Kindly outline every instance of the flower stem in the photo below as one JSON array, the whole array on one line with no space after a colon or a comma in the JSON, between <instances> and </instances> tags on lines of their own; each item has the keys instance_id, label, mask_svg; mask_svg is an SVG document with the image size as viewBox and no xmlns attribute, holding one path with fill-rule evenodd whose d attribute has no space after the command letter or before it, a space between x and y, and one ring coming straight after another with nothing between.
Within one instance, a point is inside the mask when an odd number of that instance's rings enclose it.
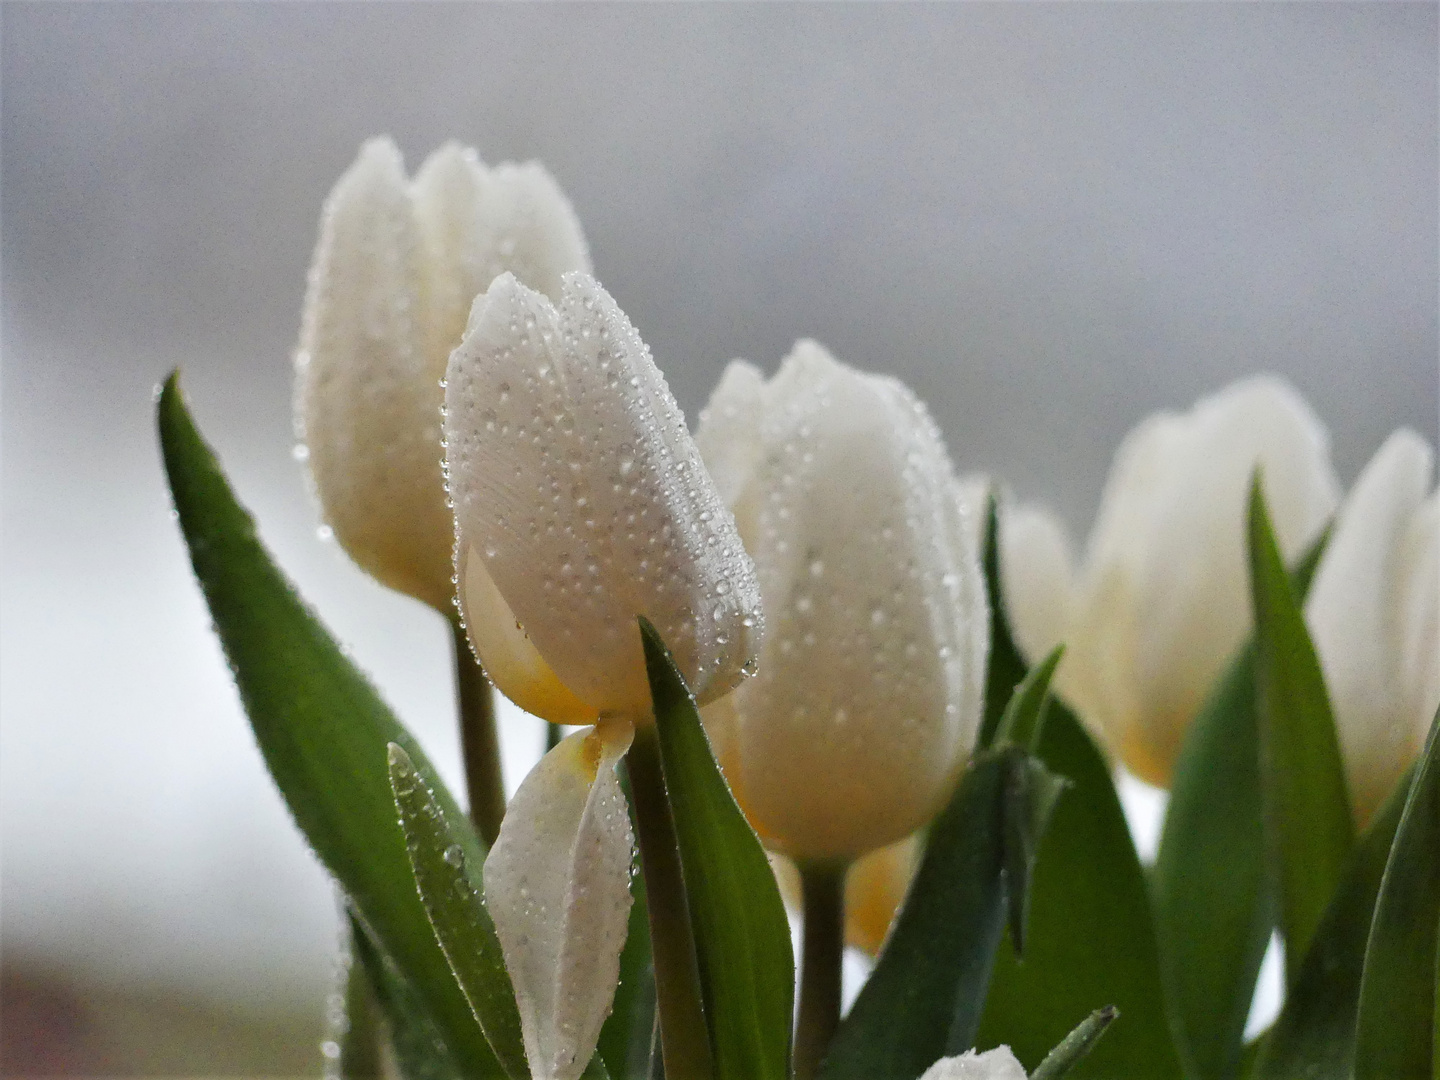
<instances>
[{"instance_id":1,"label":"flower stem","mask_svg":"<svg viewBox=\"0 0 1440 1080\"><path fill-rule=\"evenodd\" d=\"M470 648L465 631L458 622L452 622L454 666L462 748L471 819L487 848L494 844L506 808L498 736L495 721L493 692Z\"/></svg>"},{"instance_id":2,"label":"flower stem","mask_svg":"<svg viewBox=\"0 0 1440 1080\"><path fill-rule=\"evenodd\" d=\"M847 865L838 863L805 864L800 868L803 894L802 964L799 1011L794 1052L794 1073L797 1080L813 1080L840 1023L842 957L844 942L844 884Z\"/></svg>"},{"instance_id":3,"label":"flower stem","mask_svg":"<svg viewBox=\"0 0 1440 1080\"><path fill-rule=\"evenodd\" d=\"M665 786L657 730L653 723L638 724L627 761L634 800L642 870L645 880L655 976L660 1043L666 1080L709 1080L713 1075L713 1063L700 986L698 962L673 817Z\"/></svg>"}]
</instances>

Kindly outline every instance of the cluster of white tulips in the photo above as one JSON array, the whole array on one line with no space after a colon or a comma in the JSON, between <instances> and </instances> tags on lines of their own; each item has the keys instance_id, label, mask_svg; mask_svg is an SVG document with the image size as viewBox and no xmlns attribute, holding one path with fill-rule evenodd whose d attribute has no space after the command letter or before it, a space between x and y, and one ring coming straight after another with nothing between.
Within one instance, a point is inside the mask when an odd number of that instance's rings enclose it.
<instances>
[{"instance_id":1,"label":"cluster of white tulips","mask_svg":"<svg viewBox=\"0 0 1440 1080\"><path fill-rule=\"evenodd\" d=\"M952 833L987 852L978 815L955 816L982 764L1009 756L1064 773L1046 753L1046 715L1074 713L1109 769L1122 766L1152 785L1181 785L1186 740L1255 634L1255 535L1272 535L1286 567L1323 548L1302 611L1333 715L1353 833L1379 819L1411 780L1440 702L1440 500L1429 445L1399 430L1378 451L1347 495L1328 460L1327 434L1301 396L1284 381L1261 375L1138 425L1119 448L1088 545L1078 559L1060 523L1044 508L957 473L925 404L894 378L853 368L800 340L772 378L736 359L726 370L692 434L641 336L594 276L584 234L557 182L538 164L485 166L473 151L447 145L407 179L398 150L384 139L363 148L325 205L296 358L296 425L326 524L350 556L376 579L439 610L494 689L556 730L551 747L505 808L497 789L496 732L483 694L463 700L473 827L444 811L415 751L400 739L390 754L412 883L502 1076L891 1076L914 1080L1024 1080L1025 1028L984 1002L1007 902L1017 952L1027 903L1038 935L1024 955L1043 979L1047 799L1000 771L1002 862L951 867ZM692 854L706 816L724 818L680 766L683 730L657 694L659 642L701 719L722 785L804 919L798 1021L732 1018L768 1006L724 987L766 985L754 938L707 942L709 894L741 872ZM298 808L297 819L352 899L359 955L376 952L388 977L358 966L382 1018L376 1042L390 1068L418 1076L411 1023L458 1075L482 1075L366 887ZM992 876L994 913L976 921L979 998L928 1050L868 1058L882 1029L921 1012L932 974L901 922ZM1241 1076L1282 1051L1240 1045L1220 1069L1203 1049L1167 1041L1167 1065L1124 1055L1128 1002L1119 1014L1045 1016L1035 1030L1080 1029L1033 1076L1079 1075L1113 1043L1123 1071L1092 1075ZM840 949L850 943L880 958L850 1031L840 1023ZM464 842L440 845L455 879L437 892L409 793ZM470 956L449 910L494 939ZM738 904L772 906L772 871ZM886 965L913 997L887 1005ZM755 1031L753 1060L732 1049L732 1031ZM1262 736L1261 773L1284 751ZM226 637L253 718L244 661ZM998 674L1006 649L1020 666L1005 683ZM779 1024L779 1065L764 1039Z\"/></svg>"}]
</instances>

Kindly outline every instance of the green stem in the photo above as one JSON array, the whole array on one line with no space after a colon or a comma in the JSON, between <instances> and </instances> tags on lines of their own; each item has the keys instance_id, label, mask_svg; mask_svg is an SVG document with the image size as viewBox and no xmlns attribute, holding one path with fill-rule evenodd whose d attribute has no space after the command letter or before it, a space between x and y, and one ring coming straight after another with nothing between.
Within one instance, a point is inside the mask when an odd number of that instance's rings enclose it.
<instances>
[{"instance_id":1,"label":"green stem","mask_svg":"<svg viewBox=\"0 0 1440 1080\"><path fill-rule=\"evenodd\" d=\"M657 729L653 723L639 723L627 759L634 801L642 870L645 882L655 975L658 1026L666 1080L707 1080L714 1075L713 1062L701 993L698 962L673 817L665 786Z\"/></svg>"},{"instance_id":2,"label":"green stem","mask_svg":"<svg viewBox=\"0 0 1440 1080\"><path fill-rule=\"evenodd\" d=\"M804 865L800 868L803 894L802 962L799 1011L794 1052L794 1073L797 1080L811 1080L817 1073L840 1022L842 959L844 940L844 898L845 864L820 863Z\"/></svg>"},{"instance_id":3,"label":"green stem","mask_svg":"<svg viewBox=\"0 0 1440 1080\"><path fill-rule=\"evenodd\" d=\"M465 631L457 622L452 622L454 666L463 758L471 818L486 847L493 846L506 808L498 735L495 720L493 692L470 648Z\"/></svg>"}]
</instances>

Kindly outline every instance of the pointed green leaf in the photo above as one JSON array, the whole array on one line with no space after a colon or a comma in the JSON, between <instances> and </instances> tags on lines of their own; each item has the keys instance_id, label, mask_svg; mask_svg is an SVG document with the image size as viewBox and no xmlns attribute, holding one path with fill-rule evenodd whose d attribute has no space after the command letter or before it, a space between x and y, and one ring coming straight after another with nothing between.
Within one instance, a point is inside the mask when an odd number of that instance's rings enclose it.
<instances>
[{"instance_id":1,"label":"pointed green leaf","mask_svg":"<svg viewBox=\"0 0 1440 1080\"><path fill-rule=\"evenodd\" d=\"M483 867L486 851L467 819L450 817L402 747L393 743L388 746L389 778L414 877L424 908L451 969L495 1053L512 1080L526 1080L530 1075L524 1050L518 1009L494 925L483 903Z\"/></svg>"},{"instance_id":2,"label":"pointed green leaf","mask_svg":"<svg viewBox=\"0 0 1440 1080\"><path fill-rule=\"evenodd\" d=\"M1237 653L1189 728L1176 765L1158 856L1150 877L1171 1005L1192 1073L1207 1080L1223 1080L1240 1075L1243 1038L1259 970L1277 920L1276 881L1267 854L1263 827L1254 674L1254 647L1251 639ZM1303 598L1325 546L1325 534L1310 547L1290 576L1297 596Z\"/></svg>"},{"instance_id":3,"label":"pointed green leaf","mask_svg":"<svg viewBox=\"0 0 1440 1080\"><path fill-rule=\"evenodd\" d=\"M1044 660L1027 674L1016 687L1002 714L992 745L999 745L1009 742L1033 752L1038 743L1049 701L1049 689L1056 669L1064 654L1064 646L1057 646Z\"/></svg>"},{"instance_id":4,"label":"pointed green leaf","mask_svg":"<svg viewBox=\"0 0 1440 1080\"><path fill-rule=\"evenodd\" d=\"M380 1013L384 1016L389 1045L400 1075L405 1080L462 1080L464 1075L447 1049L440 1033L411 986L386 960L359 920L351 915L352 963L358 966L372 987Z\"/></svg>"},{"instance_id":5,"label":"pointed green leaf","mask_svg":"<svg viewBox=\"0 0 1440 1080\"><path fill-rule=\"evenodd\" d=\"M1012 760L1004 782L1004 826L1005 834L1004 865L1006 876L1007 910L1011 941L1017 956L1023 956L1032 876L1040 844L1057 801L1069 784L1067 780L1052 773L1037 758L1025 756ZM952 1047L952 1053L963 1053L970 1046Z\"/></svg>"},{"instance_id":6,"label":"pointed green leaf","mask_svg":"<svg viewBox=\"0 0 1440 1080\"><path fill-rule=\"evenodd\" d=\"M822 1080L914 1080L953 1046L971 1047L995 952L1002 935L1007 910L1004 870L1004 787L1014 762L1024 760L1024 752L1013 746L979 755L963 775L951 800L931 825L924 856L878 962L840 1028L820 1072Z\"/></svg>"},{"instance_id":7,"label":"pointed green leaf","mask_svg":"<svg viewBox=\"0 0 1440 1080\"><path fill-rule=\"evenodd\" d=\"M1257 710L1263 803L1267 850L1279 874L1280 924L1286 942L1287 985L1293 984L1306 949L1340 880L1354 845L1354 828L1334 722L1317 654L1304 622L1299 599L1285 571L1257 475L1252 483L1248 517L1251 590L1255 629Z\"/></svg>"},{"instance_id":8,"label":"pointed green leaf","mask_svg":"<svg viewBox=\"0 0 1440 1080\"><path fill-rule=\"evenodd\" d=\"M1110 1005L1092 1013L1065 1037L1031 1074L1029 1080L1060 1080L1071 1072L1076 1064L1090 1052L1094 1045L1119 1015L1118 1010Z\"/></svg>"},{"instance_id":9,"label":"pointed green leaf","mask_svg":"<svg viewBox=\"0 0 1440 1080\"><path fill-rule=\"evenodd\" d=\"M700 970L703 996L717 1075L724 1080L784 1080L788 1075L795 972L789 929L782 899L760 842L739 809L712 755L695 702L653 626L640 620L667 792L673 813Z\"/></svg>"},{"instance_id":10,"label":"pointed green leaf","mask_svg":"<svg viewBox=\"0 0 1440 1080\"><path fill-rule=\"evenodd\" d=\"M1398 788L1372 822L1356 848L1341 883L1317 929L1293 985L1289 989L1281 1013L1265 1038L1250 1076L1256 1080L1288 1080L1296 1076L1347 1077L1354 1057L1356 1022L1365 952L1378 891L1409 790L1409 782Z\"/></svg>"},{"instance_id":11,"label":"pointed green leaf","mask_svg":"<svg viewBox=\"0 0 1440 1080\"><path fill-rule=\"evenodd\" d=\"M453 818L462 816L423 753L305 605L259 543L252 519L235 499L213 455L193 425L172 374L158 400L158 428L165 465L181 530L264 759L301 831L345 891L378 945L419 999L450 1052L469 1077L504 1075L446 962L417 894L390 790L385 747L392 742L402 745Z\"/></svg>"},{"instance_id":12,"label":"pointed green leaf","mask_svg":"<svg viewBox=\"0 0 1440 1080\"><path fill-rule=\"evenodd\" d=\"M1440 935L1440 716L1437 712L1409 792L1384 873L1366 949L1356 1031L1355 1080L1430 1080L1440 1066L1440 1044L1436 1038L1437 985L1440 956L1436 935Z\"/></svg>"},{"instance_id":13,"label":"pointed green leaf","mask_svg":"<svg viewBox=\"0 0 1440 1080\"><path fill-rule=\"evenodd\" d=\"M383 1073L382 1056L383 1033L378 998L358 951L363 946L359 940L364 933L351 917L349 931L349 957L345 979L345 1013L339 1029L336 1048L338 1052L337 1071L341 1080L380 1080Z\"/></svg>"},{"instance_id":14,"label":"pointed green leaf","mask_svg":"<svg viewBox=\"0 0 1440 1080\"><path fill-rule=\"evenodd\" d=\"M1154 924L1145 879L1104 757L1063 703L1054 701L1041 736L1040 757L1051 771L1074 784L1059 801L1039 850L1032 881L1025 958L1020 964L1008 943L1001 944L977 1041L979 1046L1007 1045L1032 1070L1067 1033L1067 1018L1086 1014L1100 1003L1114 1003L1125 1018L1071 1074L1078 1078L1144 1077L1155 1080L1182 1075L1166 1016Z\"/></svg>"},{"instance_id":15,"label":"pointed green leaf","mask_svg":"<svg viewBox=\"0 0 1440 1080\"><path fill-rule=\"evenodd\" d=\"M998 510L997 500L992 492L987 499L983 560L984 576L991 614L991 638L987 661L984 715L977 741L977 750L992 746L1004 711L1016 687L1026 675L1026 665L1015 644L1009 626L1004 603L1004 593L1000 560Z\"/></svg>"},{"instance_id":16,"label":"pointed green leaf","mask_svg":"<svg viewBox=\"0 0 1440 1080\"><path fill-rule=\"evenodd\" d=\"M626 943L620 958L620 976L611 1013L602 1029L597 1050L615 1080L648 1080L656 1005L656 993L649 934L648 901L637 850L631 876L632 907L630 911ZM638 836L627 763L622 761L618 769L635 831Z\"/></svg>"}]
</instances>

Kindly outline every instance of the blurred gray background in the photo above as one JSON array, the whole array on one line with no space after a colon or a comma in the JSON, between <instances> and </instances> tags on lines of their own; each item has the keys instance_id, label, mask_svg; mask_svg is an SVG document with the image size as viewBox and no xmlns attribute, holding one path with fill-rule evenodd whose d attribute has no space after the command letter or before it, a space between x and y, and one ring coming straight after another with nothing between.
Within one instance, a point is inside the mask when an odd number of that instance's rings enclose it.
<instances>
[{"instance_id":1,"label":"blurred gray background","mask_svg":"<svg viewBox=\"0 0 1440 1080\"><path fill-rule=\"evenodd\" d=\"M0 10L0 240L3 244L3 603L0 613L0 906L9 1071L293 1071L309 1069L334 946L333 899L262 771L171 521L152 434L151 389L176 364L198 417L281 561L453 777L456 769L444 627L430 612L371 583L322 542L290 447L290 354L321 199L368 135L393 134L412 167L447 137L473 143L486 160L542 158L574 201L591 243L598 276L635 322L692 418L729 358L746 355L771 371L798 336L815 336L852 364L899 374L931 405L962 470L985 469L1057 507L1083 538L1116 443L1135 422L1260 368L1288 375L1329 425L1338 471L1347 483L1392 427L1409 424L1435 442L1437 420L1437 9L1434 4L978 5L5 5ZM535 725L508 716L512 782L539 746Z\"/></svg>"}]
</instances>

